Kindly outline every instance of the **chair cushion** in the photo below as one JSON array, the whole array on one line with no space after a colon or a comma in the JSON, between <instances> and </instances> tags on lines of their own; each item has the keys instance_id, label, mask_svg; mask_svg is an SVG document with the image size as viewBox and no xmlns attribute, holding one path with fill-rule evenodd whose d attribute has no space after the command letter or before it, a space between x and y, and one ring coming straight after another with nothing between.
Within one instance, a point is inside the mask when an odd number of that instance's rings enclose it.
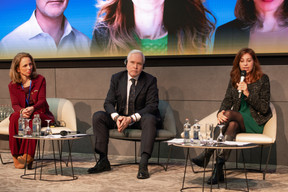
<instances>
[{"instance_id":1,"label":"chair cushion","mask_svg":"<svg viewBox=\"0 0 288 192\"><path fill-rule=\"evenodd\" d=\"M119 133L117 129L112 129L109 131L110 137L111 138L118 139L137 140L141 141L141 136L142 130L138 129L127 129L126 128L125 133ZM166 140L174 137L174 134L167 130L162 129L158 129L157 131L156 140Z\"/></svg>"},{"instance_id":2,"label":"chair cushion","mask_svg":"<svg viewBox=\"0 0 288 192\"><path fill-rule=\"evenodd\" d=\"M257 144L269 144L274 143L274 139L268 136L263 134L247 133L240 133L236 135L236 141L241 142L249 142Z\"/></svg>"},{"instance_id":3,"label":"chair cushion","mask_svg":"<svg viewBox=\"0 0 288 192\"><path fill-rule=\"evenodd\" d=\"M1 120L0 127L0 134L3 135L9 135L9 117L5 118L2 122Z\"/></svg>"}]
</instances>

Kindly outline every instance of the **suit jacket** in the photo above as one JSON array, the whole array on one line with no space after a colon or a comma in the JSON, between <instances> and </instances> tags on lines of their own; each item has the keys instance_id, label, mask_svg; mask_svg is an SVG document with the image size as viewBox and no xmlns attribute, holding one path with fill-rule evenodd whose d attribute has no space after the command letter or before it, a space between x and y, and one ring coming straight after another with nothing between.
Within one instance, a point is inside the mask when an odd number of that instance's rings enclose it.
<instances>
[{"instance_id":1,"label":"suit jacket","mask_svg":"<svg viewBox=\"0 0 288 192\"><path fill-rule=\"evenodd\" d=\"M268 76L264 74L259 80L253 83L246 85L248 86L249 96L244 98L249 106L250 111L252 116L259 126L265 123L272 117L272 113L270 107L270 85L269 78ZM238 90L234 87L233 88L232 83L230 79L226 92L224 100L222 102L220 109L218 113L223 110L230 110L239 111L241 102L241 99L239 98L239 94Z\"/></svg>"},{"instance_id":2,"label":"suit jacket","mask_svg":"<svg viewBox=\"0 0 288 192\"><path fill-rule=\"evenodd\" d=\"M44 77L40 75L39 74L36 78L32 79L31 90L31 94L30 96L33 101L34 105L34 111L31 117L32 119L34 113L40 114L40 118L43 119L51 119L53 122L54 120L53 114L49 111L49 107L47 102L46 99L46 81ZM12 106L15 112L19 113L21 109L26 107L25 93L21 86L22 85L18 83L14 83L10 82L8 86L11 100Z\"/></svg>"},{"instance_id":3,"label":"suit jacket","mask_svg":"<svg viewBox=\"0 0 288 192\"><path fill-rule=\"evenodd\" d=\"M218 27L215 33L214 48L213 52L216 53L236 53L241 49L245 47L248 47L250 36L250 26L247 25L243 22L237 19L234 20L229 22Z\"/></svg>"},{"instance_id":4,"label":"suit jacket","mask_svg":"<svg viewBox=\"0 0 288 192\"><path fill-rule=\"evenodd\" d=\"M152 114L160 118L160 114L158 108L159 99L158 96L157 79L153 76L143 71L142 71L139 77L136 85L135 108L135 113L139 113L141 116L147 113ZM127 87L128 71L123 71L113 75L111 79L110 86L104 105L105 110L109 114L116 112L121 115L124 115L126 105L127 97Z\"/></svg>"}]
</instances>

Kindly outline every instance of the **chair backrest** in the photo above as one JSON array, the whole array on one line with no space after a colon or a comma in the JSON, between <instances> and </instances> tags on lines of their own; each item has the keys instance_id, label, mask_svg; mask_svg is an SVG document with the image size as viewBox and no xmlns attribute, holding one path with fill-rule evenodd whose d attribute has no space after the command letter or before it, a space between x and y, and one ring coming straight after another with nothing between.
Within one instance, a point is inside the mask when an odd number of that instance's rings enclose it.
<instances>
[{"instance_id":1,"label":"chair backrest","mask_svg":"<svg viewBox=\"0 0 288 192\"><path fill-rule=\"evenodd\" d=\"M173 133L175 137L177 132L175 117L174 119L174 114L172 109L169 103L165 101L161 100L159 100L159 104L158 107L160 112L161 118L163 122L163 129L167 130L172 133Z\"/></svg>"},{"instance_id":2,"label":"chair backrest","mask_svg":"<svg viewBox=\"0 0 288 192\"><path fill-rule=\"evenodd\" d=\"M263 131L263 135L265 135L271 138L273 142L274 143L276 139L277 129L277 115L276 110L273 104L270 101L270 106L272 113L272 117L265 125Z\"/></svg>"},{"instance_id":3,"label":"chair backrest","mask_svg":"<svg viewBox=\"0 0 288 192\"><path fill-rule=\"evenodd\" d=\"M66 125L66 127L72 130L73 131L77 131L77 128L76 115L74 107L71 101L68 100L63 98L47 98L47 101L49 106L49 110L51 111L55 118L55 120L62 121L64 121Z\"/></svg>"},{"instance_id":4,"label":"chair backrest","mask_svg":"<svg viewBox=\"0 0 288 192\"><path fill-rule=\"evenodd\" d=\"M205 117L199 121L199 123L201 126L202 124L201 129L204 128L205 128L205 124L210 123L208 124L213 124L215 127L217 124L217 114L218 110L214 112Z\"/></svg>"}]
</instances>

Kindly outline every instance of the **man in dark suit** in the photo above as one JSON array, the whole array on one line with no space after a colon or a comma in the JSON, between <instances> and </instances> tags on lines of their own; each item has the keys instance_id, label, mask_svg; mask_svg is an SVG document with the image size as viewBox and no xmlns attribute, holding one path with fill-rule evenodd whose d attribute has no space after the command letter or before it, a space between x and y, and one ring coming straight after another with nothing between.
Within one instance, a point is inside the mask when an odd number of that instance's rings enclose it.
<instances>
[{"instance_id":1,"label":"man in dark suit","mask_svg":"<svg viewBox=\"0 0 288 192\"><path fill-rule=\"evenodd\" d=\"M99 111L93 114L93 129L95 137L95 150L100 156L100 158L96 165L88 170L88 173L97 173L105 171L110 171L111 169L109 161L107 157L109 136L109 129L117 128L119 132L125 133L126 127L138 129L142 129L141 142L141 159L139 164L139 168L137 176L138 179L144 179L149 178L149 174L147 166L148 164L148 160L151 156L156 135L156 130L160 122L160 116L158 108L158 103L159 101L158 96L157 79L153 76L143 71L145 61L145 57L141 51L137 50L131 50L125 62L127 70L114 74L111 79L110 86L104 105L105 111Z\"/></svg>"}]
</instances>

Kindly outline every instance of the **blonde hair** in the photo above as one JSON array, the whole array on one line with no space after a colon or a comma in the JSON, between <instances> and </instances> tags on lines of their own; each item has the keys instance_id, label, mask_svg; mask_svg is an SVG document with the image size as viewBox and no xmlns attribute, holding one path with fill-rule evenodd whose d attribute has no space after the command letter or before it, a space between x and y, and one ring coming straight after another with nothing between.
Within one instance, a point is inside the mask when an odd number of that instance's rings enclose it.
<instances>
[{"instance_id":1,"label":"blonde hair","mask_svg":"<svg viewBox=\"0 0 288 192\"><path fill-rule=\"evenodd\" d=\"M29 53L21 52L22 53L18 53L13 59L11 63L10 71L9 74L10 78L13 83L21 83L22 81L21 75L20 74L17 70L19 67L20 63L22 59L22 58L26 57L30 58L30 59L32 63L33 67L31 75L31 78L33 78L37 77L36 66L35 62L33 58Z\"/></svg>"}]
</instances>

